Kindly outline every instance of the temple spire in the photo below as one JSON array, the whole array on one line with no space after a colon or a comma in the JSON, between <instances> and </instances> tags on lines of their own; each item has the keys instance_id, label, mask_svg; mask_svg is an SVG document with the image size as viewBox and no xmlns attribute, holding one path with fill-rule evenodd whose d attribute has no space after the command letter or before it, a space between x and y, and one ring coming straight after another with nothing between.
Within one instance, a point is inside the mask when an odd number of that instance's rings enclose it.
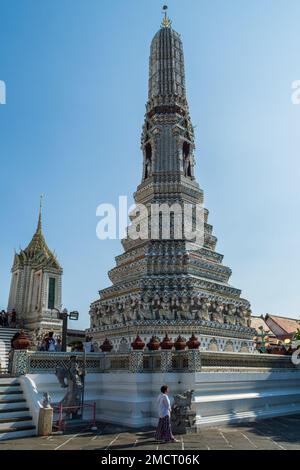
<instances>
[{"instance_id":1,"label":"temple spire","mask_svg":"<svg viewBox=\"0 0 300 470\"><path fill-rule=\"evenodd\" d=\"M164 17L162 23L162 25L160 26L168 28L170 27L172 22L171 21L167 14L168 6L166 5L164 5L163 8Z\"/></svg>"},{"instance_id":2,"label":"temple spire","mask_svg":"<svg viewBox=\"0 0 300 470\"><path fill-rule=\"evenodd\" d=\"M39 212L38 223L36 232L37 234L41 234L42 232L42 207L43 199L43 195L40 195L40 199Z\"/></svg>"}]
</instances>

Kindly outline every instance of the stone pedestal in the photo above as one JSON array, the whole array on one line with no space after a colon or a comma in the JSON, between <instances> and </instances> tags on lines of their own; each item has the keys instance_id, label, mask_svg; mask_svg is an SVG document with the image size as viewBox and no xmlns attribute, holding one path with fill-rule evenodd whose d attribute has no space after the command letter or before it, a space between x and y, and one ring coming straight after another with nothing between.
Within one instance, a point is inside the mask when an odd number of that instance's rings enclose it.
<instances>
[{"instance_id":1,"label":"stone pedestal","mask_svg":"<svg viewBox=\"0 0 300 470\"><path fill-rule=\"evenodd\" d=\"M41 408L39 413L38 424L38 436L48 436L52 434L53 414L53 410L50 406L49 408Z\"/></svg>"},{"instance_id":2,"label":"stone pedestal","mask_svg":"<svg viewBox=\"0 0 300 470\"><path fill-rule=\"evenodd\" d=\"M183 410L182 414L178 409L178 412L174 411L172 412L171 417L171 422L172 430L173 434L185 434L196 433L197 429L195 425L196 419L196 412L191 410Z\"/></svg>"}]
</instances>

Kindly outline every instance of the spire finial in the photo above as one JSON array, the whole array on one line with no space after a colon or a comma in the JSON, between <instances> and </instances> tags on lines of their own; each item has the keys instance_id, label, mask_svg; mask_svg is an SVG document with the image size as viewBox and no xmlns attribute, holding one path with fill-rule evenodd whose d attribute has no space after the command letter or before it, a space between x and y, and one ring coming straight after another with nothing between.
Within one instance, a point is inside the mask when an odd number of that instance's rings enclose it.
<instances>
[{"instance_id":1,"label":"spire finial","mask_svg":"<svg viewBox=\"0 0 300 470\"><path fill-rule=\"evenodd\" d=\"M167 14L168 6L166 5L164 5L163 8L164 17L162 23L162 27L164 27L169 28L171 25L171 21Z\"/></svg>"},{"instance_id":2,"label":"spire finial","mask_svg":"<svg viewBox=\"0 0 300 470\"><path fill-rule=\"evenodd\" d=\"M38 223L37 232L40 233L42 232L42 208L43 200L43 196L41 193L40 197L39 214Z\"/></svg>"}]
</instances>

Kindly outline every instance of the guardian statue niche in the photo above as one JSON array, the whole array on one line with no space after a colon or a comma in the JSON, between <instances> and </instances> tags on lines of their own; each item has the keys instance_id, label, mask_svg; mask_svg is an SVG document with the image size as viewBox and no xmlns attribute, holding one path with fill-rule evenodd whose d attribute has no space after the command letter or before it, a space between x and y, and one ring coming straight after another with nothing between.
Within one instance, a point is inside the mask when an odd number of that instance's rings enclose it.
<instances>
[{"instance_id":1,"label":"guardian statue niche","mask_svg":"<svg viewBox=\"0 0 300 470\"><path fill-rule=\"evenodd\" d=\"M78 361L76 356L70 356L70 367L68 368L60 367L56 369L56 375L62 388L67 388L67 393L59 404L62 404L62 406L67 408L65 414L67 419L77 419L81 416L78 413L82 404L84 374L83 369L79 366Z\"/></svg>"}]
</instances>

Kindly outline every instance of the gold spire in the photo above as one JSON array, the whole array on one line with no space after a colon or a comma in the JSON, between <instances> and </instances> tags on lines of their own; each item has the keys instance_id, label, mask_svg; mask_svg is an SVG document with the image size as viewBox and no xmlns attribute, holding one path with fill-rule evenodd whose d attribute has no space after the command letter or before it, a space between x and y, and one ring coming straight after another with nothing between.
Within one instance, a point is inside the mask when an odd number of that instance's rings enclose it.
<instances>
[{"instance_id":1,"label":"gold spire","mask_svg":"<svg viewBox=\"0 0 300 470\"><path fill-rule=\"evenodd\" d=\"M39 213L38 224L36 233L41 234L42 232L42 207L43 195L40 195L40 200Z\"/></svg>"},{"instance_id":2,"label":"gold spire","mask_svg":"<svg viewBox=\"0 0 300 470\"><path fill-rule=\"evenodd\" d=\"M58 269L62 269L61 268L57 259L56 256L48 247L42 232L42 207L43 195L41 195L40 198L39 212L38 223L36 231L34 234L32 239L29 244L25 250L20 250L20 255L17 255L20 260L20 256L24 257L23 262L28 259L31 263L42 264L49 266L50 265Z\"/></svg>"},{"instance_id":3,"label":"gold spire","mask_svg":"<svg viewBox=\"0 0 300 470\"><path fill-rule=\"evenodd\" d=\"M164 16L161 27L169 28L171 25L171 21L167 14L168 7L169 6L165 5L164 4L163 9Z\"/></svg>"}]
</instances>

